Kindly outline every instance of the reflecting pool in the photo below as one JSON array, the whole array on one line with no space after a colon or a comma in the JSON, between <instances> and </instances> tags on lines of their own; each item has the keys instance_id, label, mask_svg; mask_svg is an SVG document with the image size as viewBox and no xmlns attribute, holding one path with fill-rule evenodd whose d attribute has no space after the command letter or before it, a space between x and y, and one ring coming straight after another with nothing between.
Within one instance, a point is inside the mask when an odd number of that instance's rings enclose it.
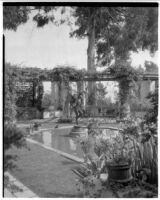
<instances>
[{"instance_id":1,"label":"reflecting pool","mask_svg":"<svg viewBox=\"0 0 160 200\"><path fill-rule=\"evenodd\" d=\"M81 158L83 158L83 153L80 147L78 140L79 142L78 137L74 136L69 134L71 130L71 128L67 128L63 129L57 129L41 131L30 136L33 139L45 145L46 146L54 148L78 157Z\"/></svg>"},{"instance_id":2,"label":"reflecting pool","mask_svg":"<svg viewBox=\"0 0 160 200\"><path fill-rule=\"evenodd\" d=\"M76 156L80 158L83 158L84 156L83 152L81 148L80 141L82 140L86 140L88 137L88 129L84 130L84 133L81 133L81 136L77 135L70 134L71 130L71 127L63 127L61 128L57 128L50 130L44 130L36 132L31 135L30 136L31 139L36 140L36 141L41 143L48 147L51 147L69 154ZM102 137L105 139L109 138L112 136L117 135L118 131L116 130L106 129L108 128L103 127L102 130L100 137Z\"/></svg>"}]
</instances>

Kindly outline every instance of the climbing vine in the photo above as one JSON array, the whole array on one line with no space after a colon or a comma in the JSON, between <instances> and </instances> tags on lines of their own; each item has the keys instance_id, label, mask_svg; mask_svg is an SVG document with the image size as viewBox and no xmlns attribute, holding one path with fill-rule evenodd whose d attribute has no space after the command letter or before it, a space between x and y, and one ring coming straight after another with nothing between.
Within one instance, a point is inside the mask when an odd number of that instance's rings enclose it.
<instances>
[{"instance_id":1,"label":"climbing vine","mask_svg":"<svg viewBox=\"0 0 160 200\"><path fill-rule=\"evenodd\" d=\"M42 109L42 103L43 95L44 91L42 82L38 82L37 87L37 94L36 103L36 107L40 112Z\"/></svg>"},{"instance_id":2,"label":"climbing vine","mask_svg":"<svg viewBox=\"0 0 160 200\"><path fill-rule=\"evenodd\" d=\"M58 67L51 70L51 71L48 78L49 78L49 80L53 81L57 80L58 81L59 95L59 103L58 107L62 108L63 112L64 112L64 116L68 117L68 106L70 99L70 95L69 93L70 89L69 82L71 81L78 80L82 80L84 75L84 72L81 70L77 70L73 68L69 67ZM65 91L63 90L64 88L66 89Z\"/></svg>"},{"instance_id":3,"label":"climbing vine","mask_svg":"<svg viewBox=\"0 0 160 200\"><path fill-rule=\"evenodd\" d=\"M134 88L135 84L139 79L140 81L140 75L142 75L137 70L133 68L129 65L125 64L127 65L122 64L124 65L119 64L121 65L115 65L110 67L110 73L115 76L115 77L119 82L119 92L120 108L119 107L120 116L122 119L125 115L126 109L126 104L128 101L131 94L132 89Z\"/></svg>"},{"instance_id":4,"label":"climbing vine","mask_svg":"<svg viewBox=\"0 0 160 200\"><path fill-rule=\"evenodd\" d=\"M4 76L5 74L4 96L4 121L3 132L3 150L4 150L3 154L4 164L3 162L4 171L12 170L15 165L13 161L14 159L15 161L17 157L10 152L11 153L9 153L6 151L12 147L12 146L16 146L18 148L24 147L26 145L25 140L24 133L22 133L22 130L17 127L15 122L16 118L16 84L17 78L12 73L12 66L8 63L6 63L4 72L5 72ZM4 174L4 187L7 187L9 184L9 178L8 176Z\"/></svg>"},{"instance_id":5,"label":"climbing vine","mask_svg":"<svg viewBox=\"0 0 160 200\"><path fill-rule=\"evenodd\" d=\"M60 82L64 82L67 87L68 87L68 85L69 81L73 81L82 80L84 76L84 71L80 70L77 70L71 67L66 66L62 67L60 66L58 67L57 67L51 70L49 75L48 78L51 81L55 81L55 80Z\"/></svg>"},{"instance_id":6,"label":"climbing vine","mask_svg":"<svg viewBox=\"0 0 160 200\"><path fill-rule=\"evenodd\" d=\"M106 75L107 76L109 75L119 82L119 86L120 90L119 89L120 109L120 114L124 109L125 104L128 100L130 95L131 90L134 86L136 81L139 80L141 74L135 69L130 66L130 65L126 63L127 64L119 64L112 66L105 71L101 72L90 73L82 70L78 70L73 67L67 66L58 66L55 68L51 70L44 69L44 70L37 68L36 69L32 68L15 68L12 73L16 76L21 77L21 80L32 81L36 81L37 83L43 81L47 80L48 81L54 81L58 82L58 86L60 90L60 96L64 94L61 93L63 93L62 89L64 86L69 93L69 82L72 81L82 81L86 77L92 80L96 79L97 78L101 78ZM59 106L63 109L66 104L65 103L63 99L63 102L59 101ZM41 100L40 101L40 96L43 96L40 93L38 106L39 107ZM67 98L68 94L66 94L65 100L69 99Z\"/></svg>"},{"instance_id":7,"label":"climbing vine","mask_svg":"<svg viewBox=\"0 0 160 200\"><path fill-rule=\"evenodd\" d=\"M16 85L16 80L14 76L12 76L11 69L11 68L10 64L6 64L5 69L5 86L4 90L5 94L4 111L4 119L5 123L13 123L15 121L16 111L16 104L15 106L16 98L16 90L15 83Z\"/></svg>"}]
</instances>

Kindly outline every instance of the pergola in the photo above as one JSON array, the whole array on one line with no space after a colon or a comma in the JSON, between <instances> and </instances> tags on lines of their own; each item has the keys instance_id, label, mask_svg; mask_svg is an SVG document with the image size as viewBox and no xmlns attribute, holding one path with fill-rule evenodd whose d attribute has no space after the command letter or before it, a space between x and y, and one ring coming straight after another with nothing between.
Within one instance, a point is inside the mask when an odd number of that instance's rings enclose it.
<instances>
[{"instance_id":1,"label":"pergola","mask_svg":"<svg viewBox=\"0 0 160 200\"><path fill-rule=\"evenodd\" d=\"M29 82L34 80L47 81L53 81L53 80L50 75L53 71L53 68L52 70L36 68L17 68L19 67L11 69L13 70L13 77L15 74L15 76L19 75L24 81ZM117 81L117 77L109 72L109 70L107 70L103 72L89 72L82 70L77 70L73 68L73 69L75 72L83 74L83 78L81 78L81 80L86 81ZM156 73L146 73L146 72L142 75L140 75L141 79L144 80L158 81L158 74ZM78 82L80 79L72 77L71 76L69 82ZM54 81L59 81L59 78L55 76L54 79ZM70 69L72 69L71 67Z\"/></svg>"},{"instance_id":2,"label":"pergola","mask_svg":"<svg viewBox=\"0 0 160 200\"><path fill-rule=\"evenodd\" d=\"M53 98L55 98L58 102L60 98L63 99L63 108L64 106L64 102L67 95L67 90L64 83L66 81L65 78L66 78L68 82L76 82L78 90L82 90L84 81L85 82L108 81L120 81L123 77L123 75L117 77L117 75L110 72L110 70L106 70L102 72L89 72L82 70L77 70L73 68L69 67L65 68L61 67L58 67L50 70L46 69L34 68L13 68L12 71L13 76L15 76L19 77L17 82L31 82L33 85L33 87L37 87L38 83L41 82L47 81L51 81L52 85L52 92L54 92ZM151 81L155 81L157 86L158 84L158 74L154 73L144 73L139 76L142 82ZM59 90L58 84L60 81L62 92L58 91ZM58 92L55 92L53 90L57 91ZM65 106L66 108L66 103Z\"/></svg>"}]
</instances>

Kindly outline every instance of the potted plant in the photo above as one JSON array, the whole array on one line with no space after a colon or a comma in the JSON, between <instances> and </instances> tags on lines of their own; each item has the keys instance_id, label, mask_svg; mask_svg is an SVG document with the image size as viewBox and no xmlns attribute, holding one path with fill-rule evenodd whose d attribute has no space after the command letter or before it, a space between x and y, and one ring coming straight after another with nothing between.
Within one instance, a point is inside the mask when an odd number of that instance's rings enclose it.
<instances>
[{"instance_id":1,"label":"potted plant","mask_svg":"<svg viewBox=\"0 0 160 200\"><path fill-rule=\"evenodd\" d=\"M97 151L99 151L104 160L105 160L107 169L108 171L109 180L119 182L126 182L132 179L131 170L132 159L134 158L134 153L132 144L127 140L127 138L120 134L119 135L114 137L105 139L100 138L96 145Z\"/></svg>"},{"instance_id":2,"label":"potted plant","mask_svg":"<svg viewBox=\"0 0 160 200\"><path fill-rule=\"evenodd\" d=\"M109 153L110 158L107 164L107 166L109 177L110 180L118 182L126 182L131 180L132 179L131 170L131 166L134 152L133 150L133 146L130 144L128 144L129 141L125 139L122 135L118 136L117 136L110 141L111 143L111 147Z\"/></svg>"}]
</instances>

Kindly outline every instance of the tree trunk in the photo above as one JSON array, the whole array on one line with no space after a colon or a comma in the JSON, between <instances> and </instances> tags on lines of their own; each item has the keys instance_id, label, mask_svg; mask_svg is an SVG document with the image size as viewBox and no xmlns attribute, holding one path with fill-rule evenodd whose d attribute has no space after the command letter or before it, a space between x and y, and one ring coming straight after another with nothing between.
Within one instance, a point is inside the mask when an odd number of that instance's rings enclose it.
<instances>
[{"instance_id":1,"label":"tree trunk","mask_svg":"<svg viewBox=\"0 0 160 200\"><path fill-rule=\"evenodd\" d=\"M32 82L33 86L33 90L32 103L33 108L34 107L36 103L36 86L37 86L35 82L34 81Z\"/></svg>"},{"instance_id":2,"label":"tree trunk","mask_svg":"<svg viewBox=\"0 0 160 200\"><path fill-rule=\"evenodd\" d=\"M63 94L63 113L65 118L69 118L69 99L70 101L69 94L69 84L68 82L68 86L64 85Z\"/></svg>"},{"instance_id":3,"label":"tree trunk","mask_svg":"<svg viewBox=\"0 0 160 200\"><path fill-rule=\"evenodd\" d=\"M58 108L57 109L61 108L62 110L62 95L61 97L62 91L62 83L60 82L58 82Z\"/></svg>"},{"instance_id":4,"label":"tree trunk","mask_svg":"<svg viewBox=\"0 0 160 200\"><path fill-rule=\"evenodd\" d=\"M125 81L120 81L119 83L119 87L120 103L120 118L125 118L130 116L130 111L129 96L129 92L130 88L126 88L126 85L129 84Z\"/></svg>"},{"instance_id":5,"label":"tree trunk","mask_svg":"<svg viewBox=\"0 0 160 200\"><path fill-rule=\"evenodd\" d=\"M89 25L88 37L88 41L87 58L87 66L88 72L95 72L95 18L94 13L92 13L91 18ZM90 100L91 98L91 101L87 102L91 105L94 105L95 101L95 97L94 93L95 94L94 90L95 84L94 82L88 82L88 96Z\"/></svg>"},{"instance_id":6,"label":"tree trunk","mask_svg":"<svg viewBox=\"0 0 160 200\"><path fill-rule=\"evenodd\" d=\"M78 125L78 117L76 115L76 125Z\"/></svg>"}]
</instances>

